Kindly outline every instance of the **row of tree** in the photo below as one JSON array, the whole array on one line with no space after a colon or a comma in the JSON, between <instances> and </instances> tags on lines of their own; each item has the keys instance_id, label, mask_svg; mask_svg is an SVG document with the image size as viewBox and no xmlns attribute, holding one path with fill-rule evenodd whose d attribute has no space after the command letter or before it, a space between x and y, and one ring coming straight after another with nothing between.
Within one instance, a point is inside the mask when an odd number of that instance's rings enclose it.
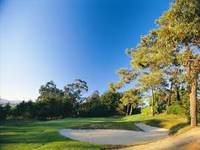
<instances>
[{"instance_id":1,"label":"row of tree","mask_svg":"<svg viewBox=\"0 0 200 150\"><path fill-rule=\"evenodd\" d=\"M92 117L107 116L124 114L126 107L123 103L124 97L122 93L116 92L116 93L108 91L100 95L98 91L93 92L92 95L85 98L83 96L84 93L88 91L88 87L86 82L82 80L78 79L75 82L68 84L64 88L63 90L59 89L53 81L48 82L40 87L39 92L39 96L35 102L31 101L32 100L27 101L23 101L14 107L12 109L8 103L6 106L0 106L0 110L1 114L0 118L4 118L9 117L20 119L28 118L43 119L43 120L50 119L60 118L73 117ZM139 105L138 103L137 107L134 103L134 110L131 109L131 112L128 114L132 114L137 108Z\"/></svg>"},{"instance_id":2,"label":"row of tree","mask_svg":"<svg viewBox=\"0 0 200 150\"><path fill-rule=\"evenodd\" d=\"M173 107L170 105L174 105L174 101L176 101L176 105L182 105L185 107L189 107L190 112L189 112L191 120L191 126L197 126L197 94L199 90L198 88L200 72L200 0L174 0L170 9L163 14L156 22L158 27L156 29L152 30L145 36L141 36L141 42L133 49L127 49L126 52L131 58L131 69L122 68L117 72L120 76L120 81L114 84L110 82L110 90L115 91L124 85L130 83L134 80L136 81L135 88L139 88L144 93L151 93L150 103L152 116L155 114L155 107L156 99L166 99L168 108Z\"/></svg>"},{"instance_id":3,"label":"row of tree","mask_svg":"<svg viewBox=\"0 0 200 150\"><path fill-rule=\"evenodd\" d=\"M85 98L81 95L88 90L87 83L79 79L72 83L68 84L63 90L58 89L56 85L53 81L48 82L39 89L40 95L35 102L31 101L23 101L14 107L12 107L8 104L4 106L0 106L0 118L4 119L7 117L19 119L40 119L44 120L51 119L71 117L101 117L117 115L129 115L136 114L141 112L145 114L151 114L150 107L152 103L152 99L144 94L144 91L140 89L130 89L126 91L122 92L116 92L108 91L100 95L98 91L93 92L91 95ZM189 115L189 100L188 102L189 95L188 91L182 87L183 88L177 88L171 93L170 104L167 94L168 90L162 91L156 91L154 94L154 113L159 113L166 112L174 114L184 114ZM149 99L150 105L145 106L145 99ZM199 109L200 111L200 104Z\"/></svg>"}]
</instances>

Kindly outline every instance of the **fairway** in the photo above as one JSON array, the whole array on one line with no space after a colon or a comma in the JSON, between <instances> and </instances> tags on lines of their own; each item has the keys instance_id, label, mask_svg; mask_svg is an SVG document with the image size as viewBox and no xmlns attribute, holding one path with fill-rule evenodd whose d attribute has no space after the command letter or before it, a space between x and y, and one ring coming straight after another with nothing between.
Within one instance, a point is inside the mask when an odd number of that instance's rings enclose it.
<instances>
[{"instance_id":1,"label":"fairway","mask_svg":"<svg viewBox=\"0 0 200 150\"><path fill-rule=\"evenodd\" d=\"M1 150L28 150L39 149L43 150L52 149L58 150L69 149L76 149L81 150L92 149L90 150L112 148L121 147L123 146L100 145L82 142L76 141L63 137L58 133L59 129L66 128L78 128L79 125L80 128L87 127L89 123L91 127L93 124L101 124L105 123L111 130L111 127L107 124L111 123L112 125L116 123L116 124L120 123L120 129L124 129L128 128L129 130L129 125L135 122L141 122L155 126L160 127L166 128L171 130L171 133L176 133L181 128L187 125L186 121L187 121L185 117L175 115L171 115L161 114L154 117L149 116L140 114L141 115L136 115L125 117L118 117L96 118L80 118L60 119L47 121L27 120L9 120L2 122L0 126L1 134ZM114 125L113 128L117 129Z\"/></svg>"}]
</instances>

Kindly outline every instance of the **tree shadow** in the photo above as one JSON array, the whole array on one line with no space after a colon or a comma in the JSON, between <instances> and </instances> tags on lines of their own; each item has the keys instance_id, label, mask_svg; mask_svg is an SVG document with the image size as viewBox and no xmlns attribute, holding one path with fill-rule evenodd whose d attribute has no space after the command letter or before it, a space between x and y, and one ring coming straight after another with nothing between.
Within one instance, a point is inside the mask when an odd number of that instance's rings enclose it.
<instances>
[{"instance_id":1,"label":"tree shadow","mask_svg":"<svg viewBox=\"0 0 200 150\"><path fill-rule=\"evenodd\" d=\"M149 120L146 120L142 122L148 125L156 127L165 128L165 125L164 124L170 120L167 120L153 119ZM180 124L173 125L173 126L169 128L170 132L169 135L171 135L175 134L181 129L189 125L189 123L178 123Z\"/></svg>"},{"instance_id":2,"label":"tree shadow","mask_svg":"<svg viewBox=\"0 0 200 150\"><path fill-rule=\"evenodd\" d=\"M170 128L170 135L176 134L179 130L189 125L189 123L182 123L178 124Z\"/></svg>"},{"instance_id":3,"label":"tree shadow","mask_svg":"<svg viewBox=\"0 0 200 150\"><path fill-rule=\"evenodd\" d=\"M31 132L31 131L28 133L19 132L16 134L11 134L3 135L0 141L0 143L44 143L53 142L64 141L68 138L63 137L56 132L57 131L41 132L42 133L35 132Z\"/></svg>"},{"instance_id":4,"label":"tree shadow","mask_svg":"<svg viewBox=\"0 0 200 150\"><path fill-rule=\"evenodd\" d=\"M156 119L149 119L151 120L146 120L142 122L144 123L151 126L163 128L164 127L163 123L168 121L166 120L162 120L158 119L160 120Z\"/></svg>"}]
</instances>

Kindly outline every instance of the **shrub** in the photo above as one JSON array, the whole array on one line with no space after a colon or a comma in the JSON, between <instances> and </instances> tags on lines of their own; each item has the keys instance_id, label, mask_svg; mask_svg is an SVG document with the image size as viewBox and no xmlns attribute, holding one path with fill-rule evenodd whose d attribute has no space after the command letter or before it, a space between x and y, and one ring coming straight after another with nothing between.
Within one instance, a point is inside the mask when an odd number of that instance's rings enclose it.
<instances>
[{"instance_id":1,"label":"shrub","mask_svg":"<svg viewBox=\"0 0 200 150\"><path fill-rule=\"evenodd\" d=\"M173 105L172 105L168 107L167 108L168 113L173 114L183 114L184 112L183 108L177 104Z\"/></svg>"},{"instance_id":2,"label":"shrub","mask_svg":"<svg viewBox=\"0 0 200 150\"><path fill-rule=\"evenodd\" d=\"M0 109L0 120L6 119L7 112L5 111L7 110Z\"/></svg>"},{"instance_id":3,"label":"shrub","mask_svg":"<svg viewBox=\"0 0 200 150\"><path fill-rule=\"evenodd\" d=\"M146 114L147 115L151 114L151 110L150 106L147 106L141 110L142 114Z\"/></svg>"}]
</instances>

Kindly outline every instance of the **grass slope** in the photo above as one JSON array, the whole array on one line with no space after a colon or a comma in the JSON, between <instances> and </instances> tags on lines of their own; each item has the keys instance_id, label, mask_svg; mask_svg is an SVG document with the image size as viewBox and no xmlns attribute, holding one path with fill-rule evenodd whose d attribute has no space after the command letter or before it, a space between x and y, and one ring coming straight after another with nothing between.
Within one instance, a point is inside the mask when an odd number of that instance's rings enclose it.
<instances>
[{"instance_id":1,"label":"grass slope","mask_svg":"<svg viewBox=\"0 0 200 150\"><path fill-rule=\"evenodd\" d=\"M98 128L119 129L130 129L130 125L134 122L143 122L155 126L162 127L170 129L172 133L176 133L181 127L186 126L186 118L181 116L161 114L154 117L144 115L140 114L141 115L136 115L125 117L118 117L96 118L83 118L61 119L48 121L26 120L13 120L1 121L0 126L0 149L3 150L36 150L34 149L47 150L51 149L54 150L84 150L88 149L95 150L109 148L115 148L115 146L104 145L100 145L82 142L76 141L63 137L58 134L58 130L64 128L74 128L87 126L87 128L95 125L91 124L100 124L100 128L98 125ZM137 130L134 126L132 130Z\"/></svg>"},{"instance_id":2,"label":"grass slope","mask_svg":"<svg viewBox=\"0 0 200 150\"><path fill-rule=\"evenodd\" d=\"M187 118L183 116L178 115L166 114L162 113L164 114L155 115L154 117L140 114L140 115L131 116L127 117L124 118L125 121L142 122L151 126L159 127L168 129L172 132L169 133L171 134L179 133L183 131L184 130L181 130L187 126L187 128L190 127L188 123L187 122Z\"/></svg>"}]
</instances>

